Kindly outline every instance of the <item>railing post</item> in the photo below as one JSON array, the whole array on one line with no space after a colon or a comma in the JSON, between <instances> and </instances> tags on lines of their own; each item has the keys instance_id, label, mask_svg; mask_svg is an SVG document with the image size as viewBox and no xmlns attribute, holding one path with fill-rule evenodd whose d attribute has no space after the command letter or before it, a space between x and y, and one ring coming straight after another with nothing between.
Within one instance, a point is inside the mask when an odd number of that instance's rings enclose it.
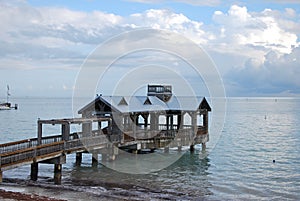
<instances>
[{"instance_id":1,"label":"railing post","mask_svg":"<svg viewBox=\"0 0 300 201\"><path fill-rule=\"evenodd\" d=\"M70 137L70 124L69 123L65 123L61 125L62 135L62 140L68 141Z\"/></svg>"},{"instance_id":2,"label":"railing post","mask_svg":"<svg viewBox=\"0 0 300 201\"><path fill-rule=\"evenodd\" d=\"M92 128L92 122L86 122L82 123L82 131L83 137L86 137L91 136Z\"/></svg>"},{"instance_id":3,"label":"railing post","mask_svg":"<svg viewBox=\"0 0 300 201\"><path fill-rule=\"evenodd\" d=\"M37 145L41 145L42 143L42 123L40 123L39 119L38 122L38 131L37 136L38 134L37 139L38 137L37 141Z\"/></svg>"}]
</instances>

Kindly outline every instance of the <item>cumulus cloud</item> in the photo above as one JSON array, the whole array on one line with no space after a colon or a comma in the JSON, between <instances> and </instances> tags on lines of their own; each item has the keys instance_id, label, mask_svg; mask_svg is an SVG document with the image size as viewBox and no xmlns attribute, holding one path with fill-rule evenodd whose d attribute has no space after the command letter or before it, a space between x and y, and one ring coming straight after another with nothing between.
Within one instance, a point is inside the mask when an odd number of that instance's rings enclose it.
<instances>
[{"instance_id":1,"label":"cumulus cloud","mask_svg":"<svg viewBox=\"0 0 300 201\"><path fill-rule=\"evenodd\" d=\"M277 11L275 12L269 9L267 9L259 13L249 12L246 7L241 7L233 4L227 13L224 13L220 11L216 11L214 14L213 19L219 28L219 30L221 37L217 38L214 44L220 47L220 51L225 51L232 50L232 48L236 48L242 53L247 54L253 50L259 50L266 51L273 50L282 53L290 53L294 48L299 46L298 38L294 31L298 30L299 24L291 20L289 20ZM289 9L285 11L287 15L293 15L293 10Z\"/></svg>"},{"instance_id":2,"label":"cumulus cloud","mask_svg":"<svg viewBox=\"0 0 300 201\"><path fill-rule=\"evenodd\" d=\"M276 94L284 93L288 92L292 94L300 94L300 79L299 81L300 70L299 65L300 67L300 48L298 47L293 50L291 54L285 54L281 55L274 51L271 51L264 55L264 61L262 62L256 60L251 58L245 61L244 65L240 68L235 68L230 71L226 76L230 80L232 85L238 86L240 92L248 93L265 94Z\"/></svg>"},{"instance_id":3,"label":"cumulus cloud","mask_svg":"<svg viewBox=\"0 0 300 201\"><path fill-rule=\"evenodd\" d=\"M129 21L137 27L148 27L156 29L163 29L170 30L183 35L189 38L195 42L199 44L203 44L207 43L211 35L208 33L206 33L202 27L203 23L201 22L194 21L190 19L184 15L180 13L175 13L168 10L157 10L151 9L142 13L138 13L130 15Z\"/></svg>"},{"instance_id":4,"label":"cumulus cloud","mask_svg":"<svg viewBox=\"0 0 300 201\"><path fill-rule=\"evenodd\" d=\"M22 1L15 1L9 2L5 1L0 3L0 8L2 11L0 14L0 25L1 29L0 34L0 54L2 58L6 57L8 58L12 57L36 59L40 59L63 60L61 59L71 60L77 58L84 58L87 54L95 45L100 43L118 27L116 26L122 18L116 15L108 14L98 11L89 13L69 10L65 8L38 8L32 7Z\"/></svg>"},{"instance_id":5,"label":"cumulus cloud","mask_svg":"<svg viewBox=\"0 0 300 201\"><path fill-rule=\"evenodd\" d=\"M235 94L248 94L281 93L285 92L292 93L299 93L300 84L298 80L300 74L298 57L300 57L299 48L299 17L294 9L288 8L282 11L267 9L260 12L249 12L247 8L242 6L232 5L226 14L218 10L214 14L213 19L216 24L214 33L220 33L216 39L208 43L210 49L213 55L223 55L218 57L227 62L215 62L223 66L227 66L227 71L223 72L229 93Z\"/></svg>"}]
</instances>

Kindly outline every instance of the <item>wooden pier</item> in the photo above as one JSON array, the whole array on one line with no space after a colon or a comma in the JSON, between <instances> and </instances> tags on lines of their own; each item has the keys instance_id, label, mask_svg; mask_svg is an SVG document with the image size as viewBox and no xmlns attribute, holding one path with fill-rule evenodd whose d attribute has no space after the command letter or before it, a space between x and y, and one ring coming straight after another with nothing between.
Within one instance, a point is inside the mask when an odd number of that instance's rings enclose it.
<instances>
[{"instance_id":1,"label":"wooden pier","mask_svg":"<svg viewBox=\"0 0 300 201\"><path fill-rule=\"evenodd\" d=\"M0 181L2 181L2 175L3 171L31 163L31 170L30 179L36 181L38 178L39 163L54 164L54 184L61 184L62 164L66 163L66 155L76 153L76 164L80 165L82 158L82 153L92 153L93 157L93 163L97 164L98 154L102 154L102 160L115 160L120 153L119 149L134 153L138 153L142 150L152 150L163 148L167 150L173 147L177 147L180 151L182 146L189 146L192 152L195 144L201 144L204 149L209 138L208 129L208 112L212 110L204 97L200 97L191 99L186 98L176 99L172 98L170 87L157 85L148 87L148 96L144 97L134 97L130 100L125 97L107 97L99 96L93 101L81 109L78 113L82 114L82 118L55 119L37 121L37 138L28 139L15 142L0 144ZM58 125L61 129L61 133L57 135L47 136L43 136L43 125ZM71 133L71 126L75 124L80 131ZM133 106L131 110L128 106Z\"/></svg>"},{"instance_id":2,"label":"wooden pier","mask_svg":"<svg viewBox=\"0 0 300 201\"><path fill-rule=\"evenodd\" d=\"M16 168L23 165L31 164L31 180L37 180L38 176L38 163L43 163L54 164L54 180L55 184L61 184L61 174L62 166L66 161L66 154L76 153L76 163L80 164L82 156L82 153L97 151L93 153L107 153L106 157L102 154L102 158L114 160L117 153L116 148L130 147L135 150L142 149L155 149L169 147L193 146L190 142L198 137L202 138L202 143L206 142L208 137L204 127L198 127L198 134L195 135L192 128L186 127L179 131L174 130L166 131L168 130L157 131L159 134L154 137L146 139L139 139L135 140L127 139L121 139L119 135L109 135L104 133L102 129L92 130L89 132L80 132L70 133L70 124L82 124L85 128L87 123L91 125L94 122L100 123L112 120L109 118L79 118L76 119L38 120L38 137L30 139L7 143L0 145L0 161L1 165L0 180L2 180L2 172L9 169ZM61 135L42 137L43 130L42 128L43 124L50 124L52 125L61 124ZM142 132L137 132L137 136L142 136Z\"/></svg>"}]
</instances>

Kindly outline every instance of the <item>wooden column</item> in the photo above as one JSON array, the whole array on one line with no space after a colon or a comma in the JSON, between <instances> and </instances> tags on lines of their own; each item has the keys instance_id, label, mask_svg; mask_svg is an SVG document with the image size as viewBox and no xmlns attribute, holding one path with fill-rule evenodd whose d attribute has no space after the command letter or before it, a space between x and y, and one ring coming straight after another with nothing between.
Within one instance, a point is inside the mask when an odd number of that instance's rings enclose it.
<instances>
[{"instance_id":1,"label":"wooden column","mask_svg":"<svg viewBox=\"0 0 300 201\"><path fill-rule=\"evenodd\" d=\"M82 128L83 136L86 137L87 137L91 135L92 127L92 123L90 122L85 122L82 124Z\"/></svg>"},{"instance_id":2,"label":"wooden column","mask_svg":"<svg viewBox=\"0 0 300 201\"><path fill-rule=\"evenodd\" d=\"M192 128L194 133L195 134L196 134L198 129L197 126L197 113L196 112L192 112L190 113L191 119Z\"/></svg>"},{"instance_id":3,"label":"wooden column","mask_svg":"<svg viewBox=\"0 0 300 201\"><path fill-rule=\"evenodd\" d=\"M155 128L155 113L151 113L150 116L150 129L152 132Z\"/></svg>"},{"instance_id":4,"label":"wooden column","mask_svg":"<svg viewBox=\"0 0 300 201\"><path fill-rule=\"evenodd\" d=\"M37 138L37 145L41 145L42 143L42 122L41 124L38 120L37 136L38 140Z\"/></svg>"},{"instance_id":5,"label":"wooden column","mask_svg":"<svg viewBox=\"0 0 300 201\"><path fill-rule=\"evenodd\" d=\"M181 114L178 114L177 119L178 119L177 122L178 129L183 129L184 119L184 114L186 113L182 112Z\"/></svg>"},{"instance_id":6,"label":"wooden column","mask_svg":"<svg viewBox=\"0 0 300 201\"><path fill-rule=\"evenodd\" d=\"M151 113L150 116L150 128L153 132L154 131L158 130L158 123L159 125L158 120L158 115L155 113Z\"/></svg>"},{"instance_id":7,"label":"wooden column","mask_svg":"<svg viewBox=\"0 0 300 201\"><path fill-rule=\"evenodd\" d=\"M194 145L192 145L194 144L190 145L190 152L194 152Z\"/></svg>"},{"instance_id":8,"label":"wooden column","mask_svg":"<svg viewBox=\"0 0 300 201\"><path fill-rule=\"evenodd\" d=\"M129 115L127 115L126 118L126 131L130 130L130 125L131 127L132 120L131 120Z\"/></svg>"},{"instance_id":9,"label":"wooden column","mask_svg":"<svg viewBox=\"0 0 300 201\"><path fill-rule=\"evenodd\" d=\"M98 166L98 154L95 150L93 153L92 151L92 165L93 167Z\"/></svg>"},{"instance_id":10,"label":"wooden column","mask_svg":"<svg viewBox=\"0 0 300 201\"><path fill-rule=\"evenodd\" d=\"M178 151L181 152L182 150L182 146L178 146Z\"/></svg>"},{"instance_id":11,"label":"wooden column","mask_svg":"<svg viewBox=\"0 0 300 201\"><path fill-rule=\"evenodd\" d=\"M166 116L166 122L167 132L169 129L169 117L170 117L167 113Z\"/></svg>"},{"instance_id":12,"label":"wooden column","mask_svg":"<svg viewBox=\"0 0 300 201\"><path fill-rule=\"evenodd\" d=\"M62 172L62 164L54 164L54 184L59 184L57 185L61 184Z\"/></svg>"},{"instance_id":13,"label":"wooden column","mask_svg":"<svg viewBox=\"0 0 300 201\"><path fill-rule=\"evenodd\" d=\"M202 151L205 151L206 149L206 143L202 143Z\"/></svg>"},{"instance_id":14,"label":"wooden column","mask_svg":"<svg viewBox=\"0 0 300 201\"><path fill-rule=\"evenodd\" d=\"M173 124L174 122L173 115L170 115L170 130L173 130Z\"/></svg>"},{"instance_id":15,"label":"wooden column","mask_svg":"<svg viewBox=\"0 0 300 201\"><path fill-rule=\"evenodd\" d=\"M123 124L124 130L122 131L127 131L128 127L128 116L126 115L123 116L123 120L124 126Z\"/></svg>"},{"instance_id":16,"label":"wooden column","mask_svg":"<svg viewBox=\"0 0 300 201\"><path fill-rule=\"evenodd\" d=\"M0 183L2 183L3 179L3 173L0 169Z\"/></svg>"},{"instance_id":17,"label":"wooden column","mask_svg":"<svg viewBox=\"0 0 300 201\"><path fill-rule=\"evenodd\" d=\"M61 125L62 135L62 139L66 141L68 141L70 136L70 125L68 122L67 124L63 124Z\"/></svg>"},{"instance_id":18,"label":"wooden column","mask_svg":"<svg viewBox=\"0 0 300 201\"><path fill-rule=\"evenodd\" d=\"M205 128L206 132L208 132L208 113L206 110L205 113L203 115L203 125Z\"/></svg>"},{"instance_id":19,"label":"wooden column","mask_svg":"<svg viewBox=\"0 0 300 201\"><path fill-rule=\"evenodd\" d=\"M38 164L39 163L35 162L31 164L31 170L30 179L33 181L37 181L38 177Z\"/></svg>"},{"instance_id":20,"label":"wooden column","mask_svg":"<svg viewBox=\"0 0 300 201\"><path fill-rule=\"evenodd\" d=\"M138 115L137 117L135 113L133 116L133 122L132 126L133 136L132 136L136 141L136 133L137 125L137 121Z\"/></svg>"},{"instance_id":21,"label":"wooden column","mask_svg":"<svg viewBox=\"0 0 300 201\"><path fill-rule=\"evenodd\" d=\"M197 122L197 112L192 112L191 114L190 112L192 124L192 130L194 138L196 136L197 136L198 129ZM190 143L190 151L193 152L194 150L194 139L189 139L191 140Z\"/></svg>"},{"instance_id":22,"label":"wooden column","mask_svg":"<svg viewBox=\"0 0 300 201\"><path fill-rule=\"evenodd\" d=\"M144 114L142 115L144 119L144 129L147 130L148 122L148 120L149 114Z\"/></svg>"},{"instance_id":23,"label":"wooden column","mask_svg":"<svg viewBox=\"0 0 300 201\"><path fill-rule=\"evenodd\" d=\"M80 152L81 153L76 153L76 165L79 166L81 165L82 159L82 153Z\"/></svg>"}]
</instances>

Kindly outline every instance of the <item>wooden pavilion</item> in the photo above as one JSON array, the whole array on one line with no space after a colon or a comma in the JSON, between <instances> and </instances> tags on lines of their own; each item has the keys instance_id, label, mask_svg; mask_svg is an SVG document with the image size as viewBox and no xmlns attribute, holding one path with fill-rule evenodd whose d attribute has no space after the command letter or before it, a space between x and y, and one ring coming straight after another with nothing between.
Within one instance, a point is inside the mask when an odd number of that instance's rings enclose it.
<instances>
[{"instance_id":1,"label":"wooden pavilion","mask_svg":"<svg viewBox=\"0 0 300 201\"><path fill-rule=\"evenodd\" d=\"M208 140L208 113L211 109L205 97L185 97L172 95L172 86L168 85L148 85L148 92L146 96L98 96L91 102L78 111L82 114L82 118L92 118L94 117L101 118L105 117L110 119L106 124L98 123L98 129L103 131L108 139L114 139L114 144L121 148L127 148L136 150L147 149L154 149L164 147L171 147L176 146L178 147L190 145L192 149L194 144L202 144L202 147L205 148L205 144ZM89 127L82 130L91 130L93 125L85 125Z\"/></svg>"}]
</instances>

